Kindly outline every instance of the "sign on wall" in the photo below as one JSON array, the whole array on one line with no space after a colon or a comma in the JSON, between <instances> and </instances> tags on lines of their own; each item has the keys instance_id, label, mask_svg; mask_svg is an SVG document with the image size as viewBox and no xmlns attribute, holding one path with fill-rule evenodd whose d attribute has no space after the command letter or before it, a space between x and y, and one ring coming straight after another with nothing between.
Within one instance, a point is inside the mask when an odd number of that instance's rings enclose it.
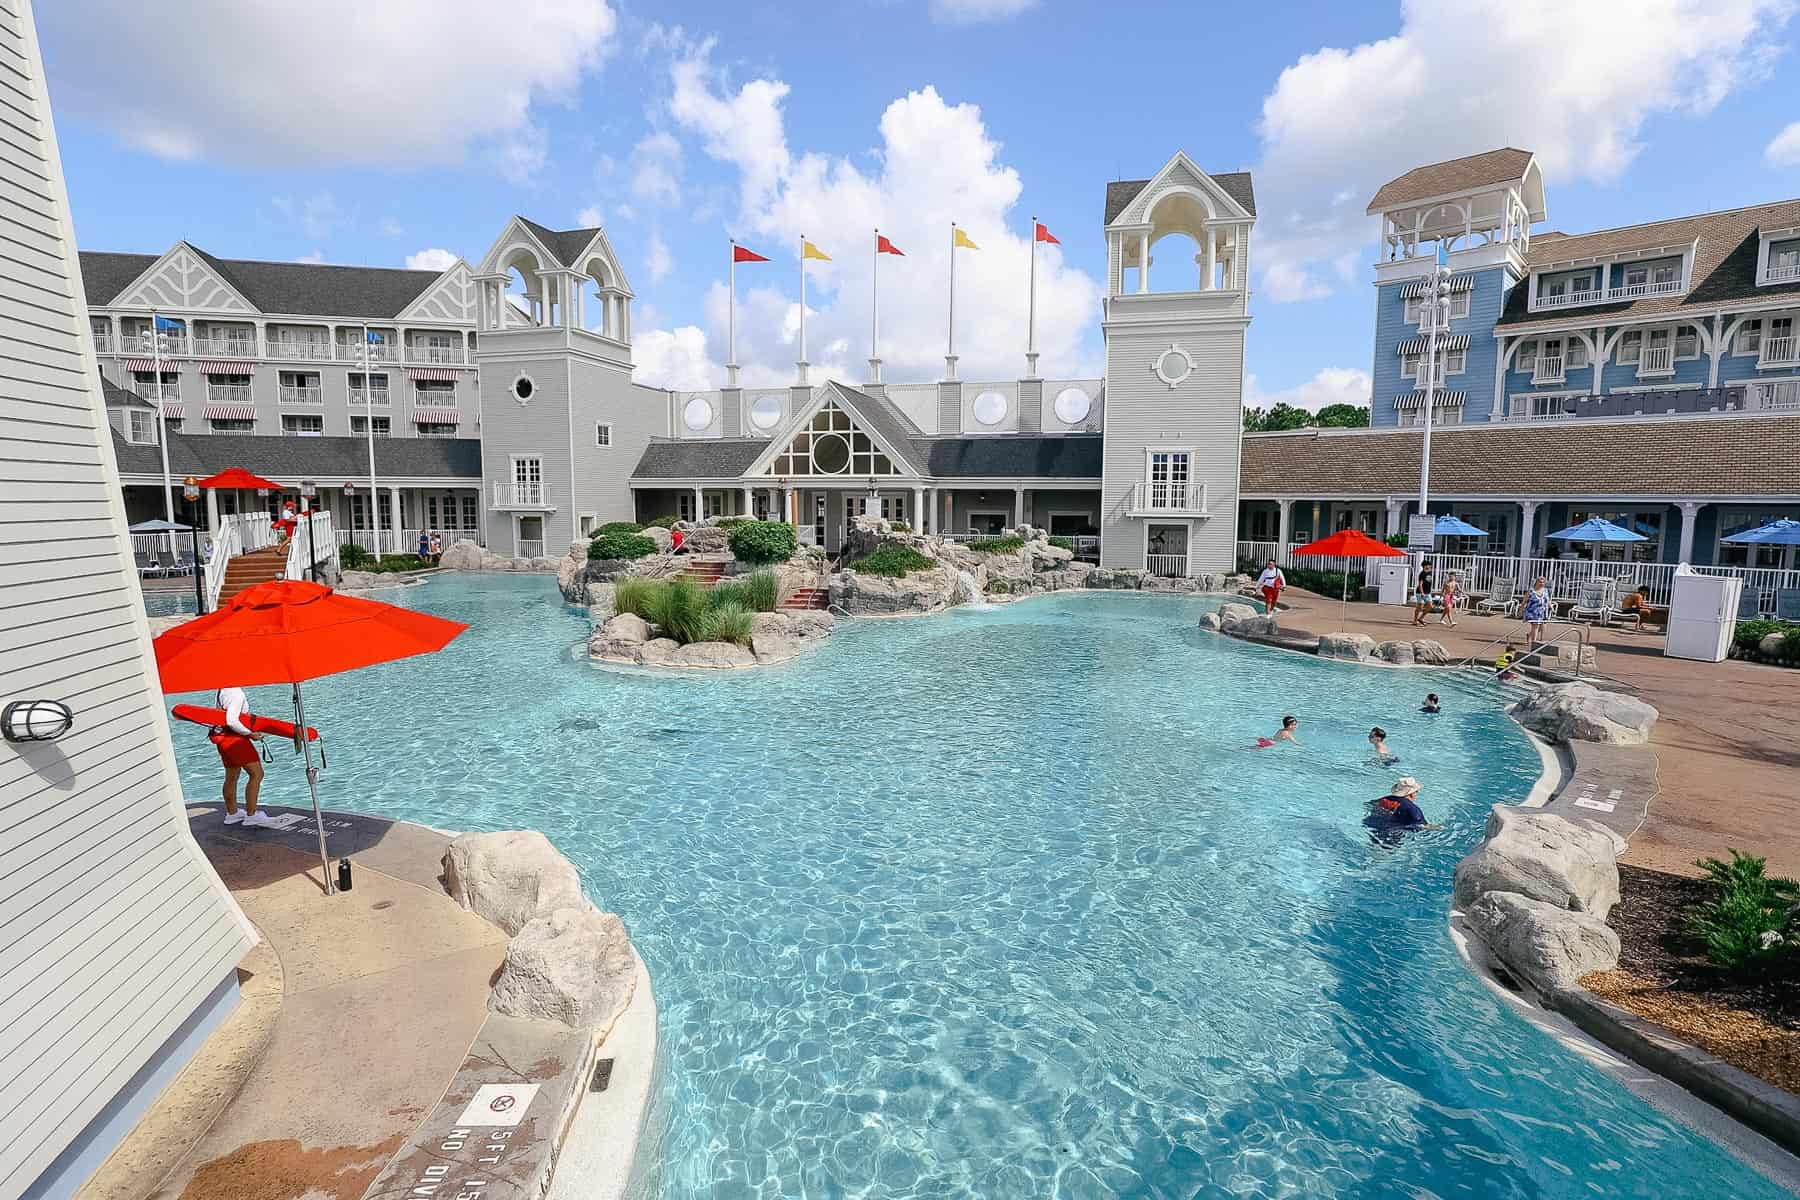
<instances>
[{"instance_id":1,"label":"sign on wall","mask_svg":"<svg viewBox=\"0 0 1800 1200\"><path fill-rule=\"evenodd\" d=\"M1434 548L1436 517L1430 514L1420 514L1410 517L1408 527L1408 537L1407 552L1412 553L1431 553Z\"/></svg>"}]
</instances>

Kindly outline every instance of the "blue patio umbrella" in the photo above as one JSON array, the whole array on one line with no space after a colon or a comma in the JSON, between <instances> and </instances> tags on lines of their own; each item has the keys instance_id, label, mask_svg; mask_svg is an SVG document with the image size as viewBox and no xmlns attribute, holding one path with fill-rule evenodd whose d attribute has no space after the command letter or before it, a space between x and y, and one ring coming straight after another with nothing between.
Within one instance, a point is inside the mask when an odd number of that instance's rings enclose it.
<instances>
[{"instance_id":1,"label":"blue patio umbrella","mask_svg":"<svg viewBox=\"0 0 1800 1200\"><path fill-rule=\"evenodd\" d=\"M1437 516L1433 534L1437 537L1453 536L1486 538L1489 532L1451 515L1446 514Z\"/></svg>"},{"instance_id":2,"label":"blue patio umbrella","mask_svg":"<svg viewBox=\"0 0 1800 1200\"><path fill-rule=\"evenodd\" d=\"M1604 542L1641 542L1650 540L1644 536L1624 528L1602 518L1595 517L1575 526L1548 534L1546 538L1574 542L1586 542L1595 544L1597 553L1597 544Z\"/></svg>"},{"instance_id":3,"label":"blue patio umbrella","mask_svg":"<svg viewBox=\"0 0 1800 1200\"><path fill-rule=\"evenodd\" d=\"M132 534L142 534L184 532L189 532L192 527L188 525L161 519L151 519L128 526L128 532Z\"/></svg>"},{"instance_id":4,"label":"blue patio umbrella","mask_svg":"<svg viewBox=\"0 0 1800 1200\"><path fill-rule=\"evenodd\" d=\"M1725 543L1738 544L1800 545L1800 521L1788 518L1781 518L1762 526L1720 539Z\"/></svg>"}]
</instances>

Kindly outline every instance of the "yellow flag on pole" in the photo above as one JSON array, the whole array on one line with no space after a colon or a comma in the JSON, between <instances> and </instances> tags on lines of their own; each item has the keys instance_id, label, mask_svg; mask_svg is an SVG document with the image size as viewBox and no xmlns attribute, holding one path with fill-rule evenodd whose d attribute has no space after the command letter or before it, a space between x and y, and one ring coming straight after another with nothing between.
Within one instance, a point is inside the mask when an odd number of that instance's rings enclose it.
<instances>
[{"instance_id":1,"label":"yellow flag on pole","mask_svg":"<svg viewBox=\"0 0 1800 1200\"><path fill-rule=\"evenodd\" d=\"M959 226L954 231L953 246L975 250L980 249Z\"/></svg>"},{"instance_id":2,"label":"yellow flag on pole","mask_svg":"<svg viewBox=\"0 0 1800 1200\"><path fill-rule=\"evenodd\" d=\"M803 259L814 259L822 261L831 261L830 257L809 241L803 241L802 252Z\"/></svg>"}]
</instances>

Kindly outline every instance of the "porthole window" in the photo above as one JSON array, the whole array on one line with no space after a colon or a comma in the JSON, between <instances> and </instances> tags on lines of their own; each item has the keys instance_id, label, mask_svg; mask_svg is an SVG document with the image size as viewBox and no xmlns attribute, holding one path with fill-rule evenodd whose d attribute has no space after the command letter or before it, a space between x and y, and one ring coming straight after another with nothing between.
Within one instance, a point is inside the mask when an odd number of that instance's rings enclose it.
<instances>
[{"instance_id":1,"label":"porthole window","mask_svg":"<svg viewBox=\"0 0 1800 1200\"><path fill-rule=\"evenodd\" d=\"M1194 368L1193 360L1186 350L1177 344L1173 344L1157 357L1152 367L1153 371L1170 389L1174 389L1190 375Z\"/></svg>"},{"instance_id":2,"label":"porthole window","mask_svg":"<svg viewBox=\"0 0 1800 1200\"><path fill-rule=\"evenodd\" d=\"M521 375L515 379L511 389L513 397L522 404L528 402L534 394L535 386L534 381L528 375Z\"/></svg>"},{"instance_id":3,"label":"porthole window","mask_svg":"<svg viewBox=\"0 0 1800 1200\"><path fill-rule=\"evenodd\" d=\"M712 425L714 412L711 404L705 398L695 397L688 401L683 410L683 423L688 430L699 432L707 429Z\"/></svg>"},{"instance_id":4,"label":"porthole window","mask_svg":"<svg viewBox=\"0 0 1800 1200\"><path fill-rule=\"evenodd\" d=\"M751 422L754 428L764 431L772 430L780 421L782 414L782 405L780 395L762 395L753 401L750 413Z\"/></svg>"},{"instance_id":5,"label":"porthole window","mask_svg":"<svg viewBox=\"0 0 1800 1200\"><path fill-rule=\"evenodd\" d=\"M1085 420L1091 411L1092 403L1091 399L1085 391L1078 387L1067 387L1060 391L1054 399L1053 410L1057 418L1065 424L1075 424Z\"/></svg>"},{"instance_id":6,"label":"porthole window","mask_svg":"<svg viewBox=\"0 0 1800 1200\"><path fill-rule=\"evenodd\" d=\"M993 426L998 424L1005 418L1008 408L1008 401L1004 394L996 391L986 391L979 394L974 401L972 409L976 421L985 426Z\"/></svg>"},{"instance_id":7,"label":"porthole window","mask_svg":"<svg viewBox=\"0 0 1800 1200\"><path fill-rule=\"evenodd\" d=\"M813 463L818 472L829 474L839 474L847 470L850 462L850 448L848 440L840 433L833 432L817 437L812 447Z\"/></svg>"}]
</instances>

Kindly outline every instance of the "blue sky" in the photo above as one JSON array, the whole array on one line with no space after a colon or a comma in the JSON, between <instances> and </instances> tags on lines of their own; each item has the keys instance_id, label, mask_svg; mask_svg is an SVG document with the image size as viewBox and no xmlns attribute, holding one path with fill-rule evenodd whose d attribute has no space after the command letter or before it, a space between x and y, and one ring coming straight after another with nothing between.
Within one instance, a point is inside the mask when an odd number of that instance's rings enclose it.
<instances>
[{"instance_id":1,"label":"blue sky","mask_svg":"<svg viewBox=\"0 0 1800 1200\"><path fill-rule=\"evenodd\" d=\"M983 248L958 259L958 344L966 377L1009 377L1022 369L1026 231L1034 212L1063 242L1039 260L1039 342L1046 374L1098 373L1102 195L1108 179L1145 177L1183 148L1206 170L1254 170L1259 204L1248 368L1257 402L1366 400L1376 223L1361 212L1379 182L1415 164L1512 143L1538 152L1546 167L1551 228L1597 228L1800 195L1800 88L1793 0L1635 0L1627 23L1616 5L1555 0L1449 0L1401 5L1249 5L1209 11L1190 3L1072 3L1055 0L848 0L834 4L609 4L599 0L320 1L275 37L284 5L192 0L178 21L151 7L64 0L38 11L78 234L84 247L159 252L181 237L223 256L397 265L480 255L514 210L560 228L597 216L632 277L640 377L680 388L722 383L725 239L733 234L777 260L739 273L739 353L748 383L781 383L791 376L797 315L793 241L803 232L835 256L808 283L810 357L824 371L858 380L868 351L868 228L878 222L909 254L882 264L883 353L889 379L931 379L942 369L946 222L959 219Z\"/></svg>"}]
</instances>

